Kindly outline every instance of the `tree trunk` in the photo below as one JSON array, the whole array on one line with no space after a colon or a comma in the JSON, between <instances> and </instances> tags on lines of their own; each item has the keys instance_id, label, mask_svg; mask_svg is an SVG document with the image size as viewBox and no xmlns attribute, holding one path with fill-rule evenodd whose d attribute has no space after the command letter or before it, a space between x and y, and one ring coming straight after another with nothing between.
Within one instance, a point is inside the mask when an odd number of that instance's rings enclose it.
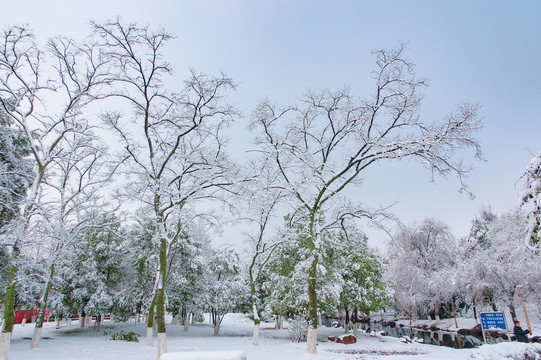
<instances>
[{"instance_id":1,"label":"tree trunk","mask_svg":"<svg viewBox=\"0 0 541 360\"><path fill-rule=\"evenodd\" d=\"M141 311L143 304L143 300L141 299L137 305L136 310L135 319L135 323L137 323L141 322Z\"/></svg>"},{"instance_id":2,"label":"tree trunk","mask_svg":"<svg viewBox=\"0 0 541 360\"><path fill-rule=\"evenodd\" d=\"M356 337L358 334L358 314L357 309L356 307L353 311L352 318L354 334Z\"/></svg>"},{"instance_id":3,"label":"tree trunk","mask_svg":"<svg viewBox=\"0 0 541 360\"><path fill-rule=\"evenodd\" d=\"M5 332L3 331L0 336L0 360L8 360L8 358L10 347L10 343L12 332Z\"/></svg>"},{"instance_id":4,"label":"tree trunk","mask_svg":"<svg viewBox=\"0 0 541 360\"><path fill-rule=\"evenodd\" d=\"M52 279L54 275L55 270L55 266L53 263L50 268L49 278L47 281L46 288L39 305L39 313L35 323L35 326L31 344L31 349L39 348L40 337L41 339L41 333L44 321L45 314L48 302L48 298L50 290L52 286Z\"/></svg>"},{"instance_id":5,"label":"tree trunk","mask_svg":"<svg viewBox=\"0 0 541 360\"><path fill-rule=\"evenodd\" d=\"M190 317L189 314L189 312L186 320L184 323L184 332L188 332L189 330L190 323L189 318Z\"/></svg>"},{"instance_id":6,"label":"tree trunk","mask_svg":"<svg viewBox=\"0 0 541 360\"><path fill-rule=\"evenodd\" d=\"M440 315L439 317L440 311L440 303L438 302L437 301L434 305L435 320L439 325L440 321Z\"/></svg>"},{"instance_id":7,"label":"tree trunk","mask_svg":"<svg viewBox=\"0 0 541 360\"><path fill-rule=\"evenodd\" d=\"M37 325L34 329L32 339L30 348L33 349L38 348L40 339L41 339L42 327L37 327Z\"/></svg>"},{"instance_id":8,"label":"tree trunk","mask_svg":"<svg viewBox=\"0 0 541 360\"><path fill-rule=\"evenodd\" d=\"M214 329L214 336L219 336L220 326L221 321L220 320L220 316L217 310L216 309L212 309L212 322Z\"/></svg>"},{"instance_id":9,"label":"tree trunk","mask_svg":"<svg viewBox=\"0 0 541 360\"><path fill-rule=\"evenodd\" d=\"M85 327L86 314L84 310L84 308L83 308L80 314L79 320L80 322L80 327L83 328Z\"/></svg>"},{"instance_id":10,"label":"tree trunk","mask_svg":"<svg viewBox=\"0 0 541 360\"><path fill-rule=\"evenodd\" d=\"M165 307L164 288L166 279L167 269L167 242L165 239L161 239L160 244L160 277L157 290L156 297L156 312L157 316L158 336L158 360L161 356L161 355L167 352L166 339L165 311Z\"/></svg>"},{"instance_id":11,"label":"tree trunk","mask_svg":"<svg viewBox=\"0 0 541 360\"><path fill-rule=\"evenodd\" d=\"M14 245L12 251L11 264L9 268L8 279L4 303L4 317L2 330L2 334L0 340L0 359L4 359L7 360L9 352L11 336L13 331L14 321L15 288L18 269L15 264L20 252L19 246Z\"/></svg>"},{"instance_id":12,"label":"tree trunk","mask_svg":"<svg viewBox=\"0 0 541 360\"><path fill-rule=\"evenodd\" d=\"M167 353L166 333L165 332L161 333L159 331L157 336L158 342L158 360L160 359L161 355Z\"/></svg>"},{"instance_id":13,"label":"tree trunk","mask_svg":"<svg viewBox=\"0 0 541 360\"><path fill-rule=\"evenodd\" d=\"M316 347L317 345L317 305L316 284L318 257L319 256L315 255L309 270L308 292L309 302L309 326L307 340L307 352L314 355L317 351Z\"/></svg>"},{"instance_id":14,"label":"tree trunk","mask_svg":"<svg viewBox=\"0 0 541 360\"><path fill-rule=\"evenodd\" d=\"M147 327L147 337L146 335L147 341L147 346L152 347L153 345L153 328L151 327Z\"/></svg>"},{"instance_id":15,"label":"tree trunk","mask_svg":"<svg viewBox=\"0 0 541 360\"><path fill-rule=\"evenodd\" d=\"M518 320L516 315L516 311L514 306L511 302L508 306L512 319L514 325Z\"/></svg>"},{"instance_id":16,"label":"tree trunk","mask_svg":"<svg viewBox=\"0 0 541 360\"><path fill-rule=\"evenodd\" d=\"M255 283L253 277L252 270L252 266L250 269L250 282L251 298L252 312L254 324L253 333L252 345L257 346L259 345L259 336L260 324L260 320L257 308L257 297Z\"/></svg>"},{"instance_id":17,"label":"tree trunk","mask_svg":"<svg viewBox=\"0 0 541 360\"><path fill-rule=\"evenodd\" d=\"M253 334L253 336L252 345L257 346L259 345L260 325L259 323L256 325L254 325Z\"/></svg>"},{"instance_id":18,"label":"tree trunk","mask_svg":"<svg viewBox=\"0 0 541 360\"><path fill-rule=\"evenodd\" d=\"M28 309L26 309L24 313L24 315L21 323L21 327L24 327L27 321L27 317Z\"/></svg>"},{"instance_id":19,"label":"tree trunk","mask_svg":"<svg viewBox=\"0 0 541 360\"><path fill-rule=\"evenodd\" d=\"M186 304L183 304L180 311L181 315L181 321L184 326L189 320L189 313L188 308Z\"/></svg>"},{"instance_id":20,"label":"tree trunk","mask_svg":"<svg viewBox=\"0 0 541 360\"><path fill-rule=\"evenodd\" d=\"M478 321L477 310L475 302L473 302L473 310L474 318L476 322L477 325L478 323Z\"/></svg>"},{"instance_id":21,"label":"tree trunk","mask_svg":"<svg viewBox=\"0 0 541 360\"><path fill-rule=\"evenodd\" d=\"M101 326L103 315L99 313L96 316L96 318L94 324L94 329L96 332L100 332L101 330Z\"/></svg>"},{"instance_id":22,"label":"tree trunk","mask_svg":"<svg viewBox=\"0 0 541 360\"><path fill-rule=\"evenodd\" d=\"M156 297L154 297L149 308L148 314L147 317L147 346L153 347L153 334L154 318L155 298Z\"/></svg>"},{"instance_id":23,"label":"tree trunk","mask_svg":"<svg viewBox=\"0 0 541 360\"><path fill-rule=\"evenodd\" d=\"M190 318L190 310L186 305L184 308L185 314L183 314L183 318L184 332L188 332L189 328Z\"/></svg>"},{"instance_id":24,"label":"tree trunk","mask_svg":"<svg viewBox=\"0 0 541 360\"><path fill-rule=\"evenodd\" d=\"M348 333L349 327L350 318L349 315L349 311L347 307L344 307L345 313L345 320L344 327L345 333Z\"/></svg>"},{"instance_id":25,"label":"tree trunk","mask_svg":"<svg viewBox=\"0 0 541 360\"><path fill-rule=\"evenodd\" d=\"M317 329L310 327L308 328L307 341L307 347L306 351L311 354L316 354L317 352L317 347L316 349L317 343Z\"/></svg>"}]
</instances>

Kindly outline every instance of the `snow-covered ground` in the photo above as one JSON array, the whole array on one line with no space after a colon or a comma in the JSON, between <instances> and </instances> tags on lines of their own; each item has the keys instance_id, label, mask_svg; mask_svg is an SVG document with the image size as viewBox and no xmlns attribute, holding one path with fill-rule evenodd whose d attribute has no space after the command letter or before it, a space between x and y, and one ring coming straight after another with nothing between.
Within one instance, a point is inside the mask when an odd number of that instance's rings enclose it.
<instances>
[{"instance_id":1,"label":"snow-covered ground","mask_svg":"<svg viewBox=\"0 0 541 360\"><path fill-rule=\"evenodd\" d=\"M262 324L260 346L253 346L251 342L252 322L243 314L228 314L224 319L219 337L213 336L213 329L207 324L200 324L190 327L189 332L185 333L182 325L167 325L167 344L169 352L196 351L240 350L245 352L248 360L313 360L366 360L389 359L448 360L468 359L485 360L518 359L512 355L527 352L541 352L541 344L504 343L495 345L484 345L476 349L455 349L415 343L404 344L398 338L386 337L380 339L363 334L359 336L357 343L348 345L326 341L327 336L337 336L343 334L343 329L319 327L319 342L317 355L309 355L305 353L305 343L291 343L287 330L271 330L272 324ZM33 324L15 326L11 346L9 360L99 360L103 359L128 360L155 360L157 355L157 347L147 347L145 343L146 326L142 323L116 323L105 321L100 333L93 331L92 324L84 328L80 328L77 322L63 325L61 329L56 329L54 323L47 323L44 328L39 349L30 350L30 341L23 338L32 336ZM139 343L116 340L111 340L104 332L118 332L123 330L128 332L133 331L141 335Z\"/></svg>"}]
</instances>

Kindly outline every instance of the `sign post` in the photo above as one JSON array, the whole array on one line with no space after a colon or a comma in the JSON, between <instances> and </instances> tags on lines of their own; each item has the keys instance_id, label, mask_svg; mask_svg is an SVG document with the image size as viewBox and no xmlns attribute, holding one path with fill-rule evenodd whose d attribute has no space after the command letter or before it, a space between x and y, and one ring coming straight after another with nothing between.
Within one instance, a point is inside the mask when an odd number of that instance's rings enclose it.
<instances>
[{"instance_id":1,"label":"sign post","mask_svg":"<svg viewBox=\"0 0 541 360\"><path fill-rule=\"evenodd\" d=\"M510 338L506 321L505 317L503 312L486 312L480 314L482 329L483 337L486 344L486 339L485 330L503 330L507 331L508 338Z\"/></svg>"}]
</instances>

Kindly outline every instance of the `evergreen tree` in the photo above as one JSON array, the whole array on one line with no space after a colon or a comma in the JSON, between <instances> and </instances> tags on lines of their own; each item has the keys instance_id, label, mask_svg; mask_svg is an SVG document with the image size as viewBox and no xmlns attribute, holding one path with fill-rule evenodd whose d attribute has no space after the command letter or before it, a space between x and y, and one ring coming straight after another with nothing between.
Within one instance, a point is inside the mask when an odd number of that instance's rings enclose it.
<instances>
[{"instance_id":1,"label":"evergreen tree","mask_svg":"<svg viewBox=\"0 0 541 360\"><path fill-rule=\"evenodd\" d=\"M343 280L343 285L340 297L341 308L345 310L346 314L346 320L349 320L349 313L351 311L356 322L357 316L357 311L368 314L373 311L377 311L391 304L390 294L390 290L384 279L385 265L383 259L374 251L369 248L367 242L367 238L363 236L350 236L347 238L342 235L341 247L344 266L340 268Z\"/></svg>"},{"instance_id":2,"label":"evergreen tree","mask_svg":"<svg viewBox=\"0 0 541 360\"><path fill-rule=\"evenodd\" d=\"M111 215L102 215L97 217L95 225L82 231L79 239L73 249L72 268L66 280L66 286L64 290L64 302L73 309L83 314L96 315L97 329L99 330L100 316L113 310L116 303L120 302L121 286L124 275L123 260L126 256L121 244L123 238L118 219Z\"/></svg>"},{"instance_id":3,"label":"evergreen tree","mask_svg":"<svg viewBox=\"0 0 541 360\"><path fill-rule=\"evenodd\" d=\"M210 312L215 336L219 336L220 326L223 318L226 314L239 306L239 305L248 303L249 290L242 276L239 255L231 249L227 248L223 248L214 250L209 254L207 268L205 275L205 281L206 287L203 296L204 302L207 308Z\"/></svg>"},{"instance_id":4,"label":"evergreen tree","mask_svg":"<svg viewBox=\"0 0 541 360\"><path fill-rule=\"evenodd\" d=\"M30 147L27 138L22 134L20 129L13 127L13 124L0 106L0 230L14 218L18 212L24 196L32 181L32 163L25 158L30 154ZM6 251L4 249L0 249L0 253ZM2 262L2 264L7 264L7 262Z\"/></svg>"}]
</instances>

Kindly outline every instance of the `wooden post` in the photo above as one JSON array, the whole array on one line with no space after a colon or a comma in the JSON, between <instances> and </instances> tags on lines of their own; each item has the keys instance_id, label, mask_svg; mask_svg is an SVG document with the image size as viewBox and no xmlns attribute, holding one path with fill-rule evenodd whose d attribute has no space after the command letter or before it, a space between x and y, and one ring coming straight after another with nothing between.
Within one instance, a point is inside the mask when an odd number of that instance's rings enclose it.
<instances>
[{"instance_id":1,"label":"wooden post","mask_svg":"<svg viewBox=\"0 0 541 360\"><path fill-rule=\"evenodd\" d=\"M454 299L452 299L452 308L455 324L457 330L456 337L457 335L457 340L459 348L461 349L461 345L460 334L458 332L458 325L457 321L455 308L454 303Z\"/></svg>"},{"instance_id":2,"label":"wooden post","mask_svg":"<svg viewBox=\"0 0 541 360\"><path fill-rule=\"evenodd\" d=\"M453 315L455 323L456 328L458 329L458 325L456 315L454 303L454 300L452 300L452 307Z\"/></svg>"},{"instance_id":3,"label":"wooden post","mask_svg":"<svg viewBox=\"0 0 541 360\"><path fill-rule=\"evenodd\" d=\"M531 336L532 334L532 330L527 311L525 304L524 296L523 295L522 286L519 285L518 287L522 303L525 316L530 333Z\"/></svg>"},{"instance_id":4,"label":"wooden post","mask_svg":"<svg viewBox=\"0 0 541 360\"><path fill-rule=\"evenodd\" d=\"M412 312L408 313L409 317L410 331L410 338L413 339L413 332L412 321L412 317L411 313Z\"/></svg>"}]
</instances>

